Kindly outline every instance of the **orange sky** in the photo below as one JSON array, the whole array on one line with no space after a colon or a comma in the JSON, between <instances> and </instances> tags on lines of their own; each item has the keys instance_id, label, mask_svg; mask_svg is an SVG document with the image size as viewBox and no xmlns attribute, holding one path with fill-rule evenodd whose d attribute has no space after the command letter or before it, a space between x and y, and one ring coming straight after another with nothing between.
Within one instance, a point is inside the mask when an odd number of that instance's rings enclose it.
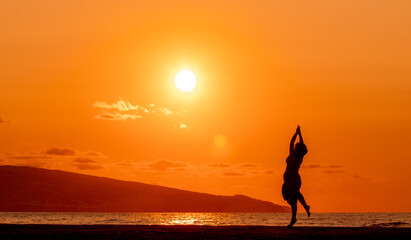
<instances>
[{"instance_id":1,"label":"orange sky","mask_svg":"<svg viewBox=\"0 0 411 240\"><path fill-rule=\"evenodd\" d=\"M411 130L411 62L410 1L219 1L92 1L0 1L0 164L28 165L155 184L203 192L228 195L241 194L282 204L281 187L290 138L299 123L309 151L300 170L303 183L301 190L314 212L410 211L411 159L409 154ZM173 78L180 69L190 69L197 75L198 85L192 93L181 93L174 87ZM120 102L132 107L140 106L139 110L117 108ZM140 112L146 107L150 113ZM188 128L180 128L182 122Z\"/></svg>"}]
</instances>

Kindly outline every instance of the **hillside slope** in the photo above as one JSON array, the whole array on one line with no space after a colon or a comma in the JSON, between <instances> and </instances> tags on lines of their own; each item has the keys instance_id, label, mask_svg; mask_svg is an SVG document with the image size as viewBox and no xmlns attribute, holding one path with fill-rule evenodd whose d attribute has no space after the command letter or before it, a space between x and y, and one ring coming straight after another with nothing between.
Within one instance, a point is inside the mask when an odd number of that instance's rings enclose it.
<instances>
[{"instance_id":1,"label":"hillside slope","mask_svg":"<svg viewBox=\"0 0 411 240\"><path fill-rule=\"evenodd\" d=\"M264 201L253 199L243 195L223 196L194 192L135 182L125 181L68 172L28 167L8 166L0 166L0 211L27 211L40 212L44 211L55 212L289 212L289 208Z\"/></svg>"}]
</instances>

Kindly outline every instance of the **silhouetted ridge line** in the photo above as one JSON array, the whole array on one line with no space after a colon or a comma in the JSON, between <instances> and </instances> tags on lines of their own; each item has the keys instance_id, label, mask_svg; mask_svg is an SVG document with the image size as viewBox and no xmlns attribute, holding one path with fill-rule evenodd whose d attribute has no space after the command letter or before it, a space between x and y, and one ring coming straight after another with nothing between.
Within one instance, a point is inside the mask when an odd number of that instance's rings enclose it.
<instances>
[{"instance_id":1,"label":"silhouetted ridge line","mask_svg":"<svg viewBox=\"0 0 411 240\"><path fill-rule=\"evenodd\" d=\"M64 212L289 212L289 208L268 202L250 198L244 195L224 196L201 193L136 182L118 180L62 171L28 167L12 166L0 166L0 211Z\"/></svg>"}]
</instances>

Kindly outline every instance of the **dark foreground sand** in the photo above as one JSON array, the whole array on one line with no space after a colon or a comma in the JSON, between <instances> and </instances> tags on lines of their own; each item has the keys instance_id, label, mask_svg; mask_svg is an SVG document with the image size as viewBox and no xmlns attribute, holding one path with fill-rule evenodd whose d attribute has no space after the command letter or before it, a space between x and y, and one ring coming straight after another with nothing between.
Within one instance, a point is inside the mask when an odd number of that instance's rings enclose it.
<instances>
[{"instance_id":1,"label":"dark foreground sand","mask_svg":"<svg viewBox=\"0 0 411 240\"><path fill-rule=\"evenodd\" d=\"M355 239L411 239L411 228L387 228L373 227L355 228L311 227L297 227L290 229L283 227L253 226L220 226L216 227L208 226L149 226L117 225L18 225L0 224L0 239L96 239L254 239Z\"/></svg>"}]
</instances>

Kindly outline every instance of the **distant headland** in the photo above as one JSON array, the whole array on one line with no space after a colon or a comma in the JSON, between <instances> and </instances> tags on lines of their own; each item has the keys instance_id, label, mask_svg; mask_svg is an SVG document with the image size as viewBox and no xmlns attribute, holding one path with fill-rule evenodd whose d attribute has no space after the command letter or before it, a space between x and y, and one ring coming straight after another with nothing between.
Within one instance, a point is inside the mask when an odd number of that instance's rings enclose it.
<instances>
[{"instance_id":1,"label":"distant headland","mask_svg":"<svg viewBox=\"0 0 411 240\"><path fill-rule=\"evenodd\" d=\"M265 201L255 199L242 195L224 196L201 193L135 182L118 180L56 170L16 166L0 166L0 211L5 212L289 212L290 208Z\"/></svg>"}]
</instances>

